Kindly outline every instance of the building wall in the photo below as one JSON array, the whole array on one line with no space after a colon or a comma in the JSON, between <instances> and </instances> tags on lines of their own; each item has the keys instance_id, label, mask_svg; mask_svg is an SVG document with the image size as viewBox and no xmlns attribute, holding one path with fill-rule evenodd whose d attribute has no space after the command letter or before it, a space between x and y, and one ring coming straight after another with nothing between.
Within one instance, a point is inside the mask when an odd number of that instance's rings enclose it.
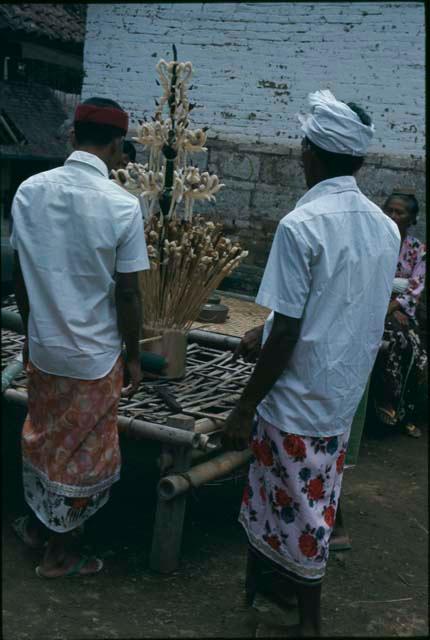
<instances>
[{"instance_id":1,"label":"building wall","mask_svg":"<svg viewBox=\"0 0 430 640\"><path fill-rule=\"evenodd\" d=\"M155 64L162 57L170 61L172 42L177 46L179 60L191 60L195 68L191 98L196 105L192 113L194 125L209 125L209 156L197 160L217 172L227 186L220 192L216 205L210 209L229 221L235 220L239 235L251 250L248 263L264 266L276 222L291 208L306 188L298 159L300 135L296 112L307 112L307 94L318 88L329 88L342 100L356 102L366 108L374 120L376 132L369 159L359 175L359 183L366 195L380 203L394 185L415 186L423 211L425 206L424 148L424 4L415 2L280 3L89 4L84 61L86 75L82 96L99 95L118 99L131 114L133 127L141 116L151 117L160 89L156 84ZM424 218L422 214L417 235L424 237Z\"/></svg>"},{"instance_id":2,"label":"building wall","mask_svg":"<svg viewBox=\"0 0 430 640\"><path fill-rule=\"evenodd\" d=\"M306 189L299 149L281 145L270 145L228 142L224 140L211 140L208 145L208 152L195 155L195 164L221 176L225 187L219 192L215 203L195 205L195 212L209 215L226 223L230 233L240 239L249 253L246 264L255 267L256 279L264 266L276 227L280 219L293 208ZM369 154L362 168L356 176L359 187L371 200L381 206L394 188L407 185L414 188L420 205L420 212L417 226L412 228L411 233L425 240L425 163L423 159L397 155ZM147 161L147 152L138 146L138 162Z\"/></svg>"}]
</instances>

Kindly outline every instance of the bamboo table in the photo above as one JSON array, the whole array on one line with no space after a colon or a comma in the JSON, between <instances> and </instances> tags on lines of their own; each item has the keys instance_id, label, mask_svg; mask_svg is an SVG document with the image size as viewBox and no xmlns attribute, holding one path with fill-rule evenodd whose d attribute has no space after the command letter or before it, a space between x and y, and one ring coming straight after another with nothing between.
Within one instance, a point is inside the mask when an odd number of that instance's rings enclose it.
<instances>
[{"instance_id":1,"label":"bamboo table","mask_svg":"<svg viewBox=\"0 0 430 640\"><path fill-rule=\"evenodd\" d=\"M185 378L175 381L144 380L133 399L122 398L118 409L118 430L124 437L150 439L160 442L160 456L158 462L160 478L157 488L157 504L150 559L150 568L163 573L171 573L179 564L184 517L188 490L227 475L246 465L252 455L249 449L239 452L223 452L219 442L222 420L232 409L252 371L254 365L240 361L232 362L232 350L240 340L236 338L196 331L191 333L187 351L187 366ZM17 332L20 328L20 320L13 302L2 308L2 350L1 355L2 377L8 366L13 375L4 377L8 380L2 395L5 400L27 406L27 382L25 373L17 365L17 358L21 352L24 337Z\"/></svg>"},{"instance_id":2,"label":"bamboo table","mask_svg":"<svg viewBox=\"0 0 430 640\"><path fill-rule=\"evenodd\" d=\"M150 559L151 568L162 573L170 573L178 567L187 494L189 490L226 475L247 464L252 455L249 449L241 452L222 452L219 442L222 420L233 408L253 370L253 364L231 360L232 350L239 343L239 338L199 330L191 332L187 352L187 366L185 378L177 381L144 381L133 399L121 399L118 414L118 431L125 437L158 440L161 449L159 460L160 478L157 488L158 498ZM20 321L13 302L2 308L2 326L8 328L2 331L2 344L1 363L3 372L8 364L15 375L16 359L22 348L23 336L17 333L20 329ZM353 422L346 462L348 466L356 464L362 435L367 397L365 392ZM3 393L4 399L27 406L26 375L21 372Z\"/></svg>"}]
</instances>

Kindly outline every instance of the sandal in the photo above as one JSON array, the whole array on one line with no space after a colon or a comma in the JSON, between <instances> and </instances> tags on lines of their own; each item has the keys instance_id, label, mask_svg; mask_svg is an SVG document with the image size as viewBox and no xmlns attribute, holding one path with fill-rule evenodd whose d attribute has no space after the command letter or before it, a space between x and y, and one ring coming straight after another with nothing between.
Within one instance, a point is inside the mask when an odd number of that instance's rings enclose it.
<instances>
[{"instance_id":1,"label":"sandal","mask_svg":"<svg viewBox=\"0 0 430 640\"><path fill-rule=\"evenodd\" d=\"M397 415L395 410L391 408L387 408L375 405L375 409L377 417L385 424L392 426L396 425L398 421Z\"/></svg>"},{"instance_id":2,"label":"sandal","mask_svg":"<svg viewBox=\"0 0 430 640\"><path fill-rule=\"evenodd\" d=\"M42 573L38 565L35 570L36 575L40 578L49 579L54 579L68 577L85 577L97 574L101 571L104 565L103 560L93 557L89 557L83 554L80 559L65 573L61 575L53 576L49 576ZM97 568L90 572L81 572L82 568L91 561L96 560L97 564Z\"/></svg>"},{"instance_id":3,"label":"sandal","mask_svg":"<svg viewBox=\"0 0 430 640\"><path fill-rule=\"evenodd\" d=\"M29 516L23 516L16 519L12 524L12 528L20 540L29 548L35 550L42 550L47 546L47 541L42 543L36 542L29 536L27 528L29 520Z\"/></svg>"},{"instance_id":4,"label":"sandal","mask_svg":"<svg viewBox=\"0 0 430 640\"><path fill-rule=\"evenodd\" d=\"M422 434L420 429L415 425L412 423L408 423L405 427L406 432L408 436L415 438L420 438Z\"/></svg>"}]
</instances>

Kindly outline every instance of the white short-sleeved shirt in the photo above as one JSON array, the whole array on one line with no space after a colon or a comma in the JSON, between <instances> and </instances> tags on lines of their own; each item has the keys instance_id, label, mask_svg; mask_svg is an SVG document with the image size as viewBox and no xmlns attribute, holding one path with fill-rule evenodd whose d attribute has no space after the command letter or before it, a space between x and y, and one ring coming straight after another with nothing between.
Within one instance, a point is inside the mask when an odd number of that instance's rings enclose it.
<instances>
[{"instance_id":1,"label":"white short-sleeved shirt","mask_svg":"<svg viewBox=\"0 0 430 640\"><path fill-rule=\"evenodd\" d=\"M258 413L267 421L283 431L301 435L326 437L343 433L349 429L375 360L382 335L400 248L400 237L396 224L360 192L353 176L344 176L319 182L299 200L295 209L281 220L277 229L256 302L284 315L302 319L300 335L286 369L258 407ZM273 322L273 311L265 323L263 342L268 338Z\"/></svg>"},{"instance_id":2,"label":"white short-sleeved shirt","mask_svg":"<svg viewBox=\"0 0 430 640\"><path fill-rule=\"evenodd\" d=\"M99 379L110 371L121 351L122 341L118 330L115 300L115 272L129 273L149 269L142 216L138 200L108 178L108 169L105 163L95 155L77 150L69 156L64 166L35 175L22 183L15 196L12 209L13 225L11 244L18 253L30 304L29 329L29 357L36 367L47 373L81 379Z\"/></svg>"}]
</instances>

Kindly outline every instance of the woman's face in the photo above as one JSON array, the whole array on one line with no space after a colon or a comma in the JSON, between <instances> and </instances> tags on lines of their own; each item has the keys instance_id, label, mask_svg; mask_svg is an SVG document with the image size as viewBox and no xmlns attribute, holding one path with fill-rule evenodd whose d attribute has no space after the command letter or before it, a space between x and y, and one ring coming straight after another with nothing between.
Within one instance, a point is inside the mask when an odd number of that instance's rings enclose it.
<instances>
[{"instance_id":1,"label":"woman's face","mask_svg":"<svg viewBox=\"0 0 430 640\"><path fill-rule=\"evenodd\" d=\"M397 225L399 229L400 233L405 232L412 222L412 218L408 207L405 201L401 198L395 196L388 199L383 209L384 213L390 217Z\"/></svg>"}]
</instances>

